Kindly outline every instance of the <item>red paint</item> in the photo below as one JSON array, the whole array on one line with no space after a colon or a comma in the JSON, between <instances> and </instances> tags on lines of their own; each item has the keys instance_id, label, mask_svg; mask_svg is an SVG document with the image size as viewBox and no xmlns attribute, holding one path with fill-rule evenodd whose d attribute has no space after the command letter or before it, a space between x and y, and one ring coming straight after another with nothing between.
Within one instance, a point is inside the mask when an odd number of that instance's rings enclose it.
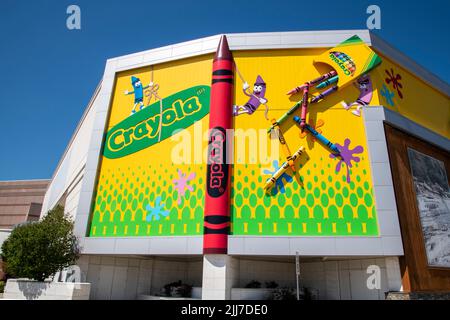
<instances>
[{"instance_id":1,"label":"red paint","mask_svg":"<svg viewBox=\"0 0 450 320\"><path fill-rule=\"evenodd\" d=\"M233 68L234 64L232 55L229 49L226 37L222 35L213 63L213 69L210 104L210 111L208 159L206 183L206 189L204 217L204 227L203 254L227 254L228 235L230 224L230 187L231 167L227 160L227 156L230 154L231 146L227 144L226 134L226 130L232 128L232 109L234 72Z\"/></svg>"}]
</instances>

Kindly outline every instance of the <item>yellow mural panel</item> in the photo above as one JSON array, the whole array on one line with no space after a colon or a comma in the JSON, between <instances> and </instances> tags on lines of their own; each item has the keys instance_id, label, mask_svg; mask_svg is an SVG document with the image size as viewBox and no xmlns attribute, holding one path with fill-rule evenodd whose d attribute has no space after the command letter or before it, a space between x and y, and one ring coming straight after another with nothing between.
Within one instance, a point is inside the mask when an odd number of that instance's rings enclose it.
<instances>
[{"instance_id":1,"label":"yellow mural panel","mask_svg":"<svg viewBox=\"0 0 450 320\"><path fill-rule=\"evenodd\" d=\"M364 123L364 111L360 117L344 107L357 100L361 93L358 86L348 85L317 103L308 105L307 123L346 153L345 161L333 155L328 148L300 129L291 117L281 124L281 130L292 154L302 146L305 150L295 163L296 173L288 169L271 189L264 190L265 183L286 159L277 140L266 133L271 126L270 118L278 119L301 99L300 95L286 95L287 91L329 71L329 66L313 63L326 49L288 49L280 50L233 51L238 71L235 78L234 104L244 106L250 98L241 90L245 81L250 85L263 81L266 85L265 97L269 111L266 119L264 105L259 106L252 115L244 114L235 117L234 160L232 168L232 235L315 236L378 236L378 224ZM209 90L211 81L212 55L206 55L123 72L117 75L105 139L91 221L90 236L100 237L129 236L161 236L202 235L205 189L207 133L209 120ZM382 56L382 64L369 73L375 90L369 105L383 105L449 138L449 100ZM145 86L154 85L143 90L142 104L133 92L137 79ZM394 87L393 81L401 73L401 78ZM174 133L169 128L182 129ZM163 98L161 105L157 97ZM293 114L299 116L300 109Z\"/></svg>"},{"instance_id":2,"label":"yellow mural panel","mask_svg":"<svg viewBox=\"0 0 450 320\"><path fill-rule=\"evenodd\" d=\"M389 58L380 55L383 60L382 65L371 73L375 85L374 104L378 103L435 132L447 138L450 138L450 98L438 91L397 64L392 62Z\"/></svg>"}]
</instances>

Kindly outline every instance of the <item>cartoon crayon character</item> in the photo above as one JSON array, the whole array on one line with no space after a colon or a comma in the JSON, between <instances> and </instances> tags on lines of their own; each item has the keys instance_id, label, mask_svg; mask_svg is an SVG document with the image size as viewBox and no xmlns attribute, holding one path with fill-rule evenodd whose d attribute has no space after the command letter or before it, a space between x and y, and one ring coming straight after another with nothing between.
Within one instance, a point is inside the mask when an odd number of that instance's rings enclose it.
<instances>
[{"instance_id":1,"label":"cartoon crayon character","mask_svg":"<svg viewBox=\"0 0 450 320\"><path fill-rule=\"evenodd\" d=\"M287 95L297 94L298 93L302 91L304 91L305 87L313 86L319 82L321 82L333 77L337 75L337 72L333 70L328 73L322 75L314 79L307 82L300 86L296 87L288 92Z\"/></svg>"},{"instance_id":2,"label":"cartoon crayon character","mask_svg":"<svg viewBox=\"0 0 450 320\"><path fill-rule=\"evenodd\" d=\"M249 97L249 99L245 105L241 106L237 105L233 106L233 116L237 116L245 113L250 115L254 113L257 108L262 104L266 105L268 101L265 97L266 88L266 84L260 75L258 75L253 88L253 92L248 93L249 85L245 82L243 85L243 91L245 95Z\"/></svg>"},{"instance_id":3,"label":"cartoon crayon character","mask_svg":"<svg viewBox=\"0 0 450 320\"><path fill-rule=\"evenodd\" d=\"M314 138L321 142L324 145L330 149L334 154L339 155L341 151L337 148L335 144L330 141L320 133L316 130L307 124L305 124L305 129L314 136ZM293 116L293 120L299 124L301 123L301 119L297 116Z\"/></svg>"},{"instance_id":4,"label":"cartoon crayon character","mask_svg":"<svg viewBox=\"0 0 450 320\"><path fill-rule=\"evenodd\" d=\"M302 104L302 101L304 100L300 100L292 107L281 117L276 121L278 125L281 125L282 121L283 122L299 108ZM268 135L271 132L274 127L273 124L267 131Z\"/></svg>"},{"instance_id":5,"label":"cartoon crayon character","mask_svg":"<svg viewBox=\"0 0 450 320\"><path fill-rule=\"evenodd\" d=\"M291 152L287 144L283 134L278 123L277 123L275 119L271 119L271 121L274 131L276 137L278 138L284 152L287 160L294 174L296 171L295 166L292 157Z\"/></svg>"},{"instance_id":6,"label":"cartoon crayon character","mask_svg":"<svg viewBox=\"0 0 450 320\"><path fill-rule=\"evenodd\" d=\"M316 89L321 89L326 87L330 85L331 84L338 82L339 78L339 76L335 76L331 78L322 82L318 85L317 84Z\"/></svg>"},{"instance_id":7,"label":"cartoon crayon character","mask_svg":"<svg viewBox=\"0 0 450 320\"><path fill-rule=\"evenodd\" d=\"M267 191L276 183L277 179L279 179L286 171L289 166L289 162L285 161L281 166L272 176L272 177L267 180L263 188ZM292 156L292 160L294 161L301 156L301 155L304 151L304 147L302 145Z\"/></svg>"},{"instance_id":8,"label":"cartoon crayon character","mask_svg":"<svg viewBox=\"0 0 450 320\"><path fill-rule=\"evenodd\" d=\"M134 76L131 77L131 82L134 89L134 90L130 92L127 89L124 93L125 95L129 95L134 94L134 105L131 114L133 114L136 112L136 108L139 104L139 110L142 110L144 107L143 99L144 93L144 89L148 89L149 85L145 86L142 86L141 80L138 78Z\"/></svg>"},{"instance_id":9,"label":"cartoon crayon character","mask_svg":"<svg viewBox=\"0 0 450 320\"><path fill-rule=\"evenodd\" d=\"M310 102L312 103L316 103L321 100L325 98L327 96L333 93L338 90L338 86L336 85L324 91L318 95L312 98Z\"/></svg>"},{"instance_id":10,"label":"cartoon crayon character","mask_svg":"<svg viewBox=\"0 0 450 320\"><path fill-rule=\"evenodd\" d=\"M369 105L372 98L373 92L372 84L371 79L369 75L364 75L359 78L355 84L356 87L360 90L360 94L356 101L348 105L345 101L341 102L341 103L347 111L353 106L356 105L356 110L351 111L353 115L360 116L361 114L361 107Z\"/></svg>"}]
</instances>

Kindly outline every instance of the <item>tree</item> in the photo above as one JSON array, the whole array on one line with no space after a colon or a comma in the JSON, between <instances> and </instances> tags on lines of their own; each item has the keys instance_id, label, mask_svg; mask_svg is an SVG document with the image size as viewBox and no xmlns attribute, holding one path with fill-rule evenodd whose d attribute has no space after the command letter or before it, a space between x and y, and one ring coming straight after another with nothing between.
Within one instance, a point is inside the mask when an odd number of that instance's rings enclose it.
<instances>
[{"instance_id":1,"label":"tree","mask_svg":"<svg viewBox=\"0 0 450 320\"><path fill-rule=\"evenodd\" d=\"M78 244L78 240L73 233L73 222L64 213L64 207L58 206L48 212L46 216L40 221L18 226L14 228L10 235L2 246L2 258L6 266L6 271L8 275L16 278L27 278L42 281L69 266L75 264L80 255L80 249Z\"/></svg>"}]
</instances>

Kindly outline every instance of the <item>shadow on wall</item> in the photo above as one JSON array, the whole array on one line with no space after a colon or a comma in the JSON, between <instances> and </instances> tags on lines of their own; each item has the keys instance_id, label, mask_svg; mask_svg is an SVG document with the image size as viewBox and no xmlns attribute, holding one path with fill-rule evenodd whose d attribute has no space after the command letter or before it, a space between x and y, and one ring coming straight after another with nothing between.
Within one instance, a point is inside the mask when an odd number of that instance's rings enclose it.
<instances>
[{"instance_id":1,"label":"shadow on wall","mask_svg":"<svg viewBox=\"0 0 450 320\"><path fill-rule=\"evenodd\" d=\"M27 300L33 300L39 298L45 290L49 287L50 283L46 282L23 281L22 281L18 281L18 287L19 289Z\"/></svg>"}]
</instances>

